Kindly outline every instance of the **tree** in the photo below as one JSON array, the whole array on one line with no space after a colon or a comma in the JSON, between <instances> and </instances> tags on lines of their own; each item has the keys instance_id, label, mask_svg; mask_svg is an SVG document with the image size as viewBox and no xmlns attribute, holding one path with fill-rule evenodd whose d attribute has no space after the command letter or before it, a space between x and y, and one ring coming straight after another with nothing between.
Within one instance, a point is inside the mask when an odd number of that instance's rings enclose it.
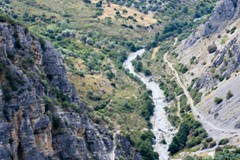
<instances>
[{"instance_id":1,"label":"tree","mask_svg":"<svg viewBox=\"0 0 240 160\"><path fill-rule=\"evenodd\" d=\"M147 77L152 75L151 71L147 69L145 70L144 71L144 75Z\"/></svg>"},{"instance_id":2,"label":"tree","mask_svg":"<svg viewBox=\"0 0 240 160\"><path fill-rule=\"evenodd\" d=\"M86 3L91 3L91 0L82 0Z\"/></svg>"},{"instance_id":3,"label":"tree","mask_svg":"<svg viewBox=\"0 0 240 160\"><path fill-rule=\"evenodd\" d=\"M219 97L215 97L214 102L216 104L220 104L223 100L223 99Z\"/></svg>"},{"instance_id":4,"label":"tree","mask_svg":"<svg viewBox=\"0 0 240 160\"><path fill-rule=\"evenodd\" d=\"M214 44L208 46L208 51L209 53L213 53L217 50L217 46Z\"/></svg>"},{"instance_id":5,"label":"tree","mask_svg":"<svg viewBox=\"0 0 240 160\"><path fill-rule=\"evenodd\" d=\"M233 98L233 95L231 91L229 90L226 96L226 98L227 100L231 98L232 96Z\"/></svg>"}]
</instances>

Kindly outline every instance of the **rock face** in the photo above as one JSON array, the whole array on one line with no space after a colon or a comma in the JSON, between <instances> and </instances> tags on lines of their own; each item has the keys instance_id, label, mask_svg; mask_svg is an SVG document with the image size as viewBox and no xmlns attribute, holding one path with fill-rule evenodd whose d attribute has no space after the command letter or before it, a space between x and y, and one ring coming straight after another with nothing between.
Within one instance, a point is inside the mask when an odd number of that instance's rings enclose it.
<instances>
[{"instance_id":1,"label":"rock face","mask_svg":"<svg viewBox=\"0 0 240 160\"><path fill-rule=\"evenodd\" d=\"M131 145L129 137L124 137L120 135L116 135L116 140L117 144L118 144L116 148L115 153L117 157L128 157L135 160L141 160L141 155L139 153L135 153L134 150L134 149Z\"/></svg>"},{"instance_id":2,"label":"rock face","mask_svg":"<svg viewBox=\"0 0 240 160\"><path fill-rule=\"evenodd\" d=\"M215 9L213 13L206 24L205 25L203 32L203 36L205 37L209 36L214 33L221 31L223 29L229 24L230 20L234 21L240 17L239 7L238 7L240 3L239 4L238 0L223 0Z\"/></svg>"},{"instance_id":3,"label":"rock face","mask_svg":"<svg viewBox=\"0 0 240 160\"><path fill-rule=\"evenodd\" d=\"M237 70L240 69L240 48L239 46L240 42L240 38L238 34L231 39L228 44L226 44L222 50L215 53L216 55L213 61L213 63L210 69L208 69L204 75L197 81L197 87L200 88L204 88L202 87L209 88L213 86L219 82L219 78L223 77L228 78ZM215 70L215 74L212 73L213 67Z\"/></svg>"},{"instance_id":4,"label":"rock face","mask_svg":"<svg viewBox=\"0 0 240 160\"><path fill-rule=\"evenodd\" d=\"M238 0L221 0L217 5L214 10L212 14L206 23L200 26L199 27L196 31L192 33L190 37L186 39L185 44L185 48L187 48L191 46L197 42L201 37L206 38L220 32L225 29L228 25L240 18L240 1Z\"/></svg>"},{"instance_id":5,"label":"rock face","mask_svg":"<svg viewBox=\"0 0 240 160\"><path fill-rule=\"evenodd\" d=\"M93 123L87 114L87 110L85 106L80 100L76 93L75 88L67 79L66 72L60 55L49 42L46 42L30 34L28 30L6 19L1 18L0 27L0 121L0 159L34 159L38 160L47 159L81 159L85 160L90 159L106 160L110 159L108 154L113 148L113 143L112 138L106 129L102 126Z\"/></svg>"}]
</instances>

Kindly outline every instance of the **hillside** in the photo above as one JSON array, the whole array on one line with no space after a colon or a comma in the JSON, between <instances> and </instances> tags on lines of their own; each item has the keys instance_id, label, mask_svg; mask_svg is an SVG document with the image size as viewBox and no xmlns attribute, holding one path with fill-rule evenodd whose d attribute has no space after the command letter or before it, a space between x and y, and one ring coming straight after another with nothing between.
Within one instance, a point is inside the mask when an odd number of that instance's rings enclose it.
<instances>
[{"instance_id":1,"label":"hillside","mask_svg":"<svg viewBox=\"0 0 240 160\"><path fill-rule=\"evenodd\" d=\"M189 69L184 76L187 85L190 86L192 80L195 79L195 82L192 86L203 93L202 100L198 105L198 108L207 119L222 128L232 129L237 128L239 120L238 115L239 111L237 99L238 91L235 89L238 88L238 74L239 62L238 58L239 50L239 37L238 39L239 32L238 28L239 24L239 7L238 9L239 2L231 1L222 1L218 6L208 21L195 32L177 49L179 52L179 58L180 62L186 65ZM224 101L216 105L214 102L216 97L221 97ZM197 52L192 51L197 49Z\"/></svg>"}]
</instances>

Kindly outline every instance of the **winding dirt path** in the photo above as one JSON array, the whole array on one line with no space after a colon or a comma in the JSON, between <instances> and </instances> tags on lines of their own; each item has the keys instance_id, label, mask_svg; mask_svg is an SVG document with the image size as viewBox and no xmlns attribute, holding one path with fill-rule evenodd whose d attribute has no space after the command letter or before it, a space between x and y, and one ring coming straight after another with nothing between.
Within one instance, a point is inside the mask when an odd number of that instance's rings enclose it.
<instances>
[{"instance_id":1,"label":"winding dirt path","mask_svg":"<svg viewBox=\"0 0 240 160\"><path fill-rule=\"evenodd\" d=\"M152 60L156 59L156 55L158 51L160 48L160 46L154 48L151 56L151 60Z\"/></svg>"},{"instance_id":2,"label":"winding dirt path","mask_svg":"<svg viewBox=\"0 0 240 160\"><path fill-rule=\"evenodd\" d=\"M213 139L218 140L222 139L223 138L229 138L240 134L239 130L232 129L232 130L220 128L214 125L210 122L208 121L201 115L199 113L195 107L194 105L194 101L190 94L185 85L182 81L178 73L174 67L173 68L173 63L169 62L167 58L168 56L168 51L164 56L164 62L167 63L168 67L172 70L179 86L183 89L184 93L186 96L189 104L190 104L192 111L192 112L196 119L200 121L202 124L204 128Z\"/></svg>"}]
</instances>

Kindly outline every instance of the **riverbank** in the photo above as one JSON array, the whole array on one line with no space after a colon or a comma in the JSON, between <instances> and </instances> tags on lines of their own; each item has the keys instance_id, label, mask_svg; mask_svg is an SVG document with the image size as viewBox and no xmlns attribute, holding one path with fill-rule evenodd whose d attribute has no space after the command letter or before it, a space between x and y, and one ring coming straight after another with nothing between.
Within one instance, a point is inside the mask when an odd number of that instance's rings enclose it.
<instances>
[{"instance_id":1,"label":"riverbank","mask_svg":"<svg viewBox=\"0 0 240 160\"><path fill-rule=\"evenodd\" d=\"M169 121L168 120L167 115L164 109L164 107L168 105L167 104L164 100L165 98L163 93L164 92L160 90L159 85L158 83L152 80L152 77L147 77L140 73L136 73L132 64L132 61L136 59L138 55L140 57L144 54L145 50L146 49L141 49L136 52L130 53L129 57L128 58L123 64L124 68L129 71L129 72L135 76L136 76L146 85L147 89L151 90L152 92L152 97L155 107L153 116L151 117L152 131L154 134L156 138L154 146L154 151L158 153L159 155L159 159L163 160L167 160L169 158L168 151L168 147L172 140L174 133L176 133L176 129L172 127ZM162 140L166 140L166 144L160 143Z\"/></svg>"}]
</instances>

